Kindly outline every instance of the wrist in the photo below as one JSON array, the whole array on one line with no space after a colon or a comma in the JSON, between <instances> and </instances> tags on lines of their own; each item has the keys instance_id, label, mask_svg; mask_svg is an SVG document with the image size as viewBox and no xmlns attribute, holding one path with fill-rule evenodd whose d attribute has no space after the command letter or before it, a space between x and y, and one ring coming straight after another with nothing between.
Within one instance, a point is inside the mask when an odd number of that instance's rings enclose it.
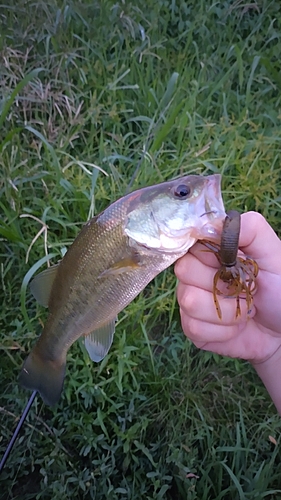
<instances>
[{"instance_id":1,"label":"wrist","mask_svg":"<svg viewBox=\"0 0 281 500\"><path fill-rule=\"evenodd\" d=\"M249 360L249 361L258 372L259 366L262 370L262 367L271 366L276 363L280 363L281 361L281 336L280 338L274 337L272 337L272 341L274 341L270 343L274 345L268 345L267 348L269 349L264 348L264 355L268 349L269 353L260 359L256 358Z\"/></svg>"},{"instance_id":2,"label":"wrist","mask_svg":"<svg viewBox=\"0 0 281 500\"><path fill-rule=\"evenodd\" d=\"M255 369L257 373L263 382L277 409L281 416L281 386L280 382L281 376L281 343L273 354L264 360L259 362L251 361L251 363Z\"/></svg>"}]
</instances>

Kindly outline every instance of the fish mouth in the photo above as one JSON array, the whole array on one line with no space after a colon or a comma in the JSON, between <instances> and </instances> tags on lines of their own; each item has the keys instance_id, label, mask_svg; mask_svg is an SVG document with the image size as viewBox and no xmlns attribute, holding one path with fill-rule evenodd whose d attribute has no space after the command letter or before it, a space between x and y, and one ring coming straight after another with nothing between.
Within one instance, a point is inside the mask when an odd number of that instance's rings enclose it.
<instances>
[{"instance_id":1,"label":"fish mouth","mask_svg":"<svg viewBox=\"0 0 281 500\"><path fill-rule=\"evenodd\" d=\"M207 239L216 242L220 241L223 224L226 215L223 201L221 191L221 174L215 174L207 177L207 184L204 197L204 211L199 217L205 221L200 228L200 234L196 234L198 239Z\"/></svg>"}]
</instances>

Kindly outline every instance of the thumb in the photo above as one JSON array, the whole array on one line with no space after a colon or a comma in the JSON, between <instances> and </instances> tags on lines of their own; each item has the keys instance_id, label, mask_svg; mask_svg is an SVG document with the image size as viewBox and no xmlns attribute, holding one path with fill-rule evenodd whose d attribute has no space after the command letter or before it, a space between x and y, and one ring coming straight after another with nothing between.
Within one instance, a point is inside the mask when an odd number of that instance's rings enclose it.
<instances>
[{"instance_id":1,"label":"thumb","mask_svg":"<svg viewBox=\"0 0 281 500\"><path fill-rule=\"evenodd\" d=\"M249 256L257 261L260 268L273 273L281 273L281 241L263 216L256 212L247 212L241 215L241 227L239 243L239 247L243 252L244 254Z\"/></svg>"}]
</instances>

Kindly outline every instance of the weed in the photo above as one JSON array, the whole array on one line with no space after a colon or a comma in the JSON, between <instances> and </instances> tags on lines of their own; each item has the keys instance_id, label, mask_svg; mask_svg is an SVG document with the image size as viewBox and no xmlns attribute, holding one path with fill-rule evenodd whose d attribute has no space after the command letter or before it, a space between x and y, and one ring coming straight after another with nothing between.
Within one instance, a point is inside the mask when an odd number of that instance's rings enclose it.
<instances>
[{"instance_id":1,"label":"weed","mask_svg":"<svg viewBox=\"0 0 281 500\"><path fill-rule=\"evenodd\" d=\"M280 21L278 2L212 2L208 0L143 2L35 1L12 1L1 9L0 49L1 53L0 162L1 354L0 450L2 455L29 395L16 382L23 359L41 330L46 314L32 301L27 286L30 278L42 264L57 262L77 234L82 223L129 190L175 177L184 173L222 173L225 207L241 210L259 210L280 234L281 183L280 178ZM175 295L175 279L171 269L161 274L119 317L114 344L108 356L98 365L93 365L77 343L70 349L64 393L58 406L52 411L37 398L3 473L2 488L5 499L57 499L82 498L122 500L154 499L178 499L199 500L280 498L280 422L265 390L249 365L197 350L182 335Z\"/></svg>"}]
</instances>

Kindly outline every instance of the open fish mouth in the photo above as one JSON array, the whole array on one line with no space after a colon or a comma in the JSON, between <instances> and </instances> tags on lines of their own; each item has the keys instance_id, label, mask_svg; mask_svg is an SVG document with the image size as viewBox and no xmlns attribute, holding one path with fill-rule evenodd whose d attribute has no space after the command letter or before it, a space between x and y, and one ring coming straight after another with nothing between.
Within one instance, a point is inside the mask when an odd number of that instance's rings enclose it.
<instances>
[{"instance_id":1,"label":"open fish mouth","mask_svg":"<svg viewBox=\"0 0 281 500\"><path fill-rule=\"evenodd\" d=\"M207 217L207 222L200 228L200 232L197 233L197 240L207 239L219 243L221 236L223 226L223 222L226 216L219 211L213 210L201 214L200 218Z\"/></svg>"},{"instance_id":2,"label":"open fish mouth","mask_svg":"<svg viewBox=\"0 0 281 500\"><path fill-rule=\"evenodd\" d=\"M226 215L223 201L221 193L221 177L219 174L215 174L206 179L208 181L204 198L204 208L205 210L200 216L201 219L205 218L206 222L201 227L197 234L197 239L210 239L216 242L220 241L223 223Z\"/></svg>"}]
</instances>

